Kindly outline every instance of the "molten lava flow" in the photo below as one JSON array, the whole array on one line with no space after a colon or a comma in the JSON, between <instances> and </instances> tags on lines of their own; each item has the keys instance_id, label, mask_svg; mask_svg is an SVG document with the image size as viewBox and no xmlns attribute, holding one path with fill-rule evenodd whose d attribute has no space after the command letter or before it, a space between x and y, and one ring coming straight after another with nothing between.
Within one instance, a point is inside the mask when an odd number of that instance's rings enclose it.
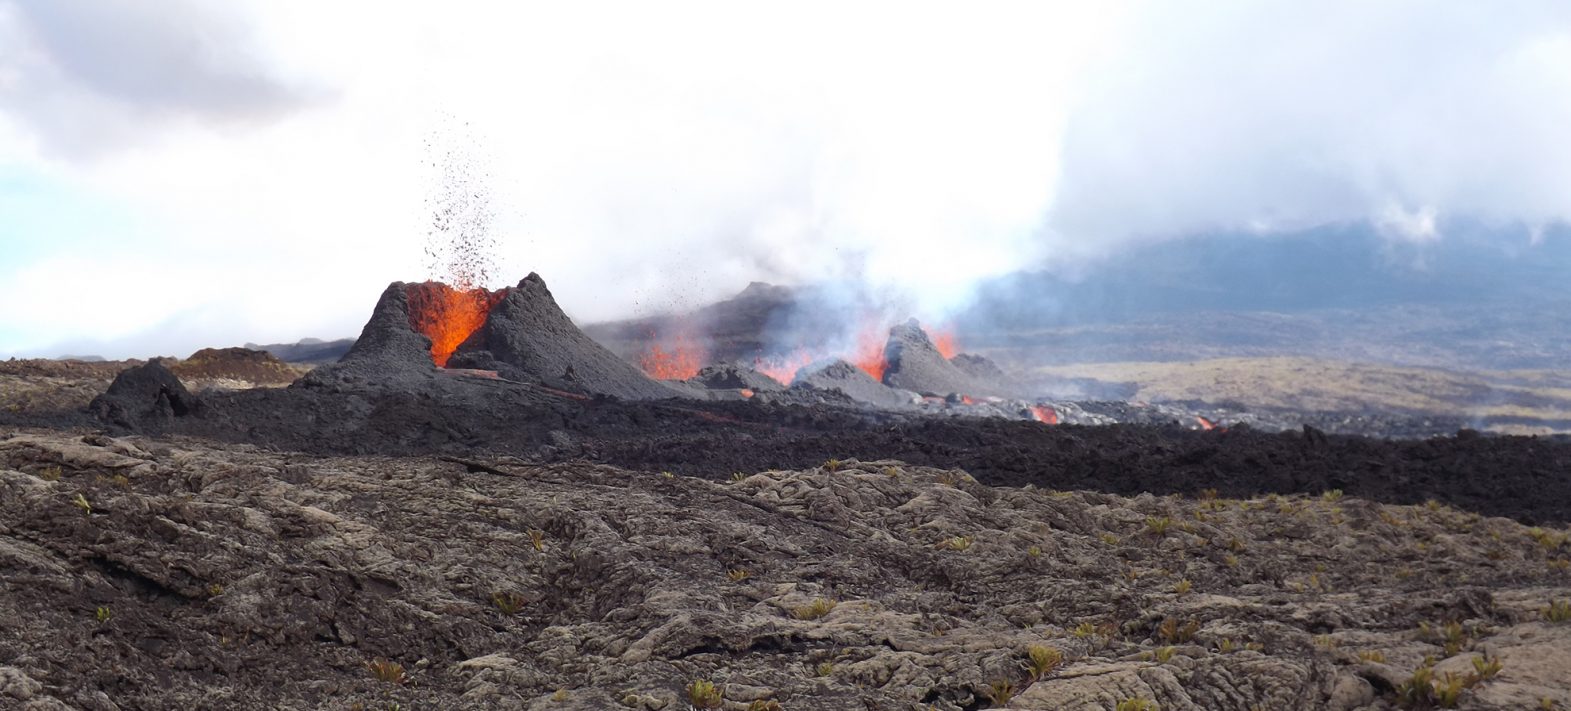
<instances>
[{"instance_id":1,"label":"molten lava flow","mask_svg":"<svg viewBox=\"0 0 1571 711\"><path fill-rule=\"evenodd\" d=\"M639 359L640 367L651 377L666 380L685 380L696 376L702 366L706 355L705 349L684 334L666 339L665 349L658 343L652 344Z\"/></svg>"},{"instance_id":2,"label":"molten lava flow","mask_svg":"<svg viewBox=\"0 0 1571 711\"><path fill-rule=\"evenodd\" d=\"M1059 419L1055 410L1051 407L1040 405L1030 407L1030 412L1035 420L1049 425L1055 425L1059 424Z\"/></svg>"},{"instance_id":3,"label":"molten lava flow","mask_svg":"<svg viewBox=\"0 0 1571 711\"><path fill-rule=\"evenodd\" d=\"M794 379L797 371L813 362L814 358L813 354L805 348L799 348L789 354L774 356L767 358L755 358L753 365L754 370L764 374L783 384L789 385Z\"/></svg>"},{"instance_id":4,"label":"molten lava flow","mask_svg":"<svg viewBox=\"0 0 1571 711\"><path fill-rule=\"evenodd\" d=\"M1195 418L1201 429L1207 431L1216 429L1217 425L1212 421L1202 416L1197 415Z\"/></svg>"},{"instance_id":5,"label":"molten lava flow","mask_svg":"<svg viewBox=\"0 0 1571 711\"><path fill-rule=\"evenodd\" d=\"M930 332L931 339L935 347L945 359L952 359L959 351L959 343L952 329L946 328L939 328Z\"/></svg>"},{"instance_id":6,"label":"molten lava flow","mask_svg":"<svg viewBox=\"0 0 1571 711\"><path fill-rule=\"evenodd\" d=\"M852 359L853 364L868 374L872 378L881 382L887 366L885 355L885 349L888 338L887 329L882 327L876 322L872 322L862 330L858 337L855 352Z\"/></svg>"},{"instance_id":7,"label":"molten lava flow","mask_svg":"<svg viewBox=\"0 0 1571 711\"><path fill-rule=\"evenodd\" d=\"M744 388L738 390L739 394L745 398L750 399L755 396L755 392L751 389Z\"/></svg>"},{"instance_id":8,"label":"molten lava flow","mask_svg":"<svg viewBox=\"0 0 1571 711\"><path fill-rule=\"evenodd\" d=\"M467 289L456 289L446 284L434 281L406 286L410 327L431 340L431 354L436 365L445 368L453 353L460 344L483 325L490 310L505 294L505 290L493 292L481 288Z\"/></svg>"},{"instance_id":9,"label":"molten lava flow","mask_svg":"<svg viewBox=\"0 0 1571 711\"><path fill-rule=\"evenodd\" d=\"M970 396L962 395L961 400L962 404L967 405L976 405L976 400Z\"/></svg>"}]
</instances>

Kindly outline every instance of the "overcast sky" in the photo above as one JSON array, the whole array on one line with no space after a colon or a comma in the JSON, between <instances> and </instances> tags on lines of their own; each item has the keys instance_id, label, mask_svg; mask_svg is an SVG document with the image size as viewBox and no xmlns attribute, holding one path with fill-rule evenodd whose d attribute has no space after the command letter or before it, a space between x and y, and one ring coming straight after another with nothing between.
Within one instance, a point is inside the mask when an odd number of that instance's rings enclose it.
<instances>
[{"instance_id":1,"label":"overcast sky","mask_svg":"<svg viewBox=\"0 0 1571 711\"><path fill-rule=\"evenodd\" d=\"M1219 231L1253 230L1265 238L1325 223L1366 221L1395 241L1443 242L1450 220L1499 224L1503 239L1528 239L1571 218L1571 2L1340 2L790 3L769 11L754 3L426 3L270 1L0 0L0 356L96 353L107 356L186 355L198 346L355 335L386 282L424 279L432 199L457 189L489 195L498 287L538 270L570 314L583 321L694 306L739 290L749 281L856 280L936 315L961 303L976 280L1022 268L1066 268L1161 240ZM455 150L464 174L448 181L433 163Z\"/></svg>"}]
</instances>

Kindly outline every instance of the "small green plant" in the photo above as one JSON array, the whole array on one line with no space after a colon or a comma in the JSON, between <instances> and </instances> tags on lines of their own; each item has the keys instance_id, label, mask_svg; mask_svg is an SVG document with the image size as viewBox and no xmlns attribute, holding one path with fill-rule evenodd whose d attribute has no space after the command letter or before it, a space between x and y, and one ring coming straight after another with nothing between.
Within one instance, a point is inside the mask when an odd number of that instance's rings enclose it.
<instances>
[{"instance_id":1,"label":"small green plant","mask_svg":"<svg viewBox=\"0 0 1571 711\"><path fill-rule=\"evenodd\" d=\"M722 691L713 682L706 680L696 680L689 683L686 688L686 692L691 708L705 710L722 708L724 701Z\"/></svg>"},{"instance_id":2,"label":"small green plant","mask_svg":"<svg viewBox=\"0 0 1571 711\"><path fill-rule=\"evenodd\" d=\"M1027 548L1026 554L1030 557L1035 558L1042 556L1042 549L1038 546L1034 545Z\"/></svg>"},{"instance_id":3,"label":"small green plant","mask_svg":"<svg viewBox=\"0 0 1571 711\"><path fill-rule=\"evenodd\" d=\"M740 568L726 570L726 578L732 582L742 582L751 578L752 574L749 570Z\"/></svg>"},{"instance_id":4,"label":"small green plant","mask_svg":"<svg viewBox=\"0 0 1571 711\"><path fill-rule=\"evenodd\" d=\"M1492 678L1499 674L1503 667L1501 660L1497 657L1491 656L1487 657L1483 656L1477 656L1472 659L1472 665L1475 671L1475 675L1482 680L1487 680Z\"/></svg>"},{"instance_id":5,"label":"small green plant","mask_svg":"<svg viewBox=\"0 0 1571 711\"><path fill-rule=\"evenodd\" d=\"M1192 641L1199 630L1200 622L1193 620L1182 624L1175 618L1165 618L1157 629L1157 637L1168 644L1185 643Z\"/></svg>"},{"instance_id":6,"label":"small green plant","mask_svg":"<svg viewBox=\"0 0 1571 711\"><path fill-rule=\"evenodd\" d=\"M1113 545L1118 545L1120 541L1119 537L1112 533L1108 532L1100 534L1099 538L1104 544L1112 546Z\"/></svg>"},{"instance_id":7,"label":"small green plant","mask_svg":"<svg viewBox=\"0 0 1571 711\"><path fill-rule=\"evenodd\" d=\"M833 675L834 670L834 666L832 662L827 660L818 663L815 665L814 670L815 675L819 677L829 677Z\"/></svg>"},{"instance_id":8,"label":"small green plant","mask_svg":"<svg viewBox=\"0 0 1571 711\"><path fill-rule=\"evenodd\" d=\"M829 472L837 472L842 466L842 462L834 457L824 462L823 469Z\"/></svg>"},{"instance_id":9,"label":"small green plant","mask_svg":"<svg viewBox=\"0 0 1571 711\"><path fill-rule=\"evenodd\" d=\"M954 536L940 541L935 546L941 550L962 551L969 549L974 541L971 537L963 536Z\"/></svg>"},{"instance_id":10,"label":"small green plant","mask_svg":"<svg viewBox=\"0 0 1571 711\"><path fill-rule=\"evenodd\" d=\"M1426 641L1441 645L1447 656L1454 656L1467 647L1470 641L1466 630L1459 622L1451 621L1442 625L1437 629L1427 623L1420 623L1420 637Z\"/></svg>"},{"instance_id":11,"label":"small green plant","mask_svg":"<svg viewBox=\"0 0 1571 711\"><path fill-rule=\"evenodd\" d=\"M1565 600L1553 600L1548 606L1542 609L1542 615L1545 620L1552 623L1560 623L1571 622L1571 601Z\"/></svg>"},{"instance_id":12,"label":"small green plant","mask_svg":"<svg viewBox=\"0 0 1571 711\"><path fill-rule=\"evenodd\" d=\"M1094 636L1097 632L1096 626L1091 621L1083 621L1074 628L1071 633L1075 638L1084 639Z\"/></svg>"},{"instance_id":13,"label":"small green plant","mask_svg":"<svg viewBox=\"0 0 1571 711\"><path fill-rule=\"evenodd\" d=\"M1244 553L1247 549L1246 544L1240 539L1236 537L1232 537L1227 544L1227 549L1233 553Z\"/></svg>"},{"instance_id":14,"label":"small green plant","mask_svg":"<svg viewBox=\"0 0 1571 711\"><path fill-rule=\"evenodd\" d=\"M794 613L795 617L802 620L815 620L826 616L835 609L838 603L832 599L818 597L805 605L795 608Z\"/></svg>"},{"instance_id":15,"label":"small green plant","mask_svg":"<svg viewBox=\"0 0 1571 711\"><path fill-rule=\"evenodd\" d=\"M746 480L746 475L740 472L736 472L731 475L731 482L736 483L740 483Z\"/></svg>"},{"instance_id":16,"label":"small green plant","mask_svg":"<svg viewBox=\"0 0 1571 711\"><path fill-rule=\"evenodd\" d=\"M994 706L1000 706L1007 705L1016 693L1016 689L1012 681L1005 679L996 679L990 683L989 688L982 692Z\"/></svg>"},{"instance_id":17,"label":"small green plant","mask_svg":"<svg viewBox=\"0 0 1571 711\"><path fill-rule=\"evenodd\" d=\"M1158 705L1154 702L1146 699L1136 698L1128 698L1118 702L1116 706L1116 711L1159 711Z\"/></svg>"},{"instance_id":18,"label":"small green plant","mask_svg":"<svg viewBox=\"0 0 1571 711\"><path fill-rule=\"evenodd\" d=\"M1357 653L1359 657L1362 661L1385 664L1386 658L1382 651L1375 650L1368 650Z\"/></svg>"},{"instance_id":19,"label":"small green plant","mask_svg":"<svg viewBox=\"0 0 1571 711\"><path fill-rule=\"evenodd\" d=\"M108 622L113 616L111 608L104 606L100 606L96 608L95 614L96 620L100 623Z\"/></svg>"},{"instance_id":20,"label":"small green plant","mask_svg":"<svg viewBox=\"0 0 1571 711\"><path fill-rule=\"evenodd\" d=\"M92 504L87 500L83 494L77 493L72 503L83 511L87 515L91 515L92 511Z\"/></svg>"},{"instance_id":21,"label":"small green plant","mask_svg":"<svg viewBox=\"0 0 1571 711\"><path fill-rule=\"evenodd\" d=\"M527 531L532 547L539 552L544 552L544 533L541 529L532 528Z\"/></svg>"},{"instance_id":22,"label":"small green plant","mask_svg":"<svg viewBox=\"0 0 1571 711\"><path fill-rule=\"evenodd\" d=\"M669 471L663 471L658 474L663 478L666 479L674 479L674 474Z\"/></svg>"},{"instance_id":23,"label":"small green plant","mask_svg":"<svg viewBox=\"0 0 1571 711\"><path fill-rule=\"evenodd\" d=\"M1324 502L1329 503L1334 503L1342 499L1344 495L1343 491L1340 489L1332 489L1322 493L1321 497Z\"/></svg>"},{"instance_id":24,"label":"small green plant","mask_svg":"<svg viewBox=\"0 0 1571 711\"><path fill-rule=\"evenodd\" d=\"M1218 653L1227 654L1235 652L1240 649L1240 645L1236 642L1229 638L1223 638L1215 643L1215 649Z\"/></svg>"},{"instance_id":25,"label":"small green plant","mask_svg":"<svg viewBox=\"0 0 1571 711\"><path fill-rule=\"evenodd\" d=\"M207 590L209 597L217 597L223 595L225 588L220 584L215 582L208 585Z\"/></svg>"},{"instance_id":26,"label":"small green plant","mask_svg":"<svg viewBox=\"0 0 1571 711\"><path fill-rule=\"evenodd\" d=\"M511 616L518 614L525 607L526 601L523 595L515 592L497 592L492 595L493 606L504 615Z\"/></svg>"},{"instance_id":27,"label":"small green plant","mask_svg":"<svg viewBox=\"0 0 1571 711\"><path fill-rule=\"evenodd\" d=\"M1153 654L1154 659L1159 663L1166 663L1172 659L1176 652L1176 648L1172 646L1164 646L1156 649Z\"/></svg>"},{"instance_id":28,"label":"small green plant","mask_svg":"<svg viewBox=\"0 0 1571 711\"><path fill-rule=\"evenodd\" d=\"M1223 562L1227 567L1238 567L1240 560L1235 554L1229 553L1224 555Z\"/></svg>"},{"instance_id":29,"label":"small green plant","mask_svg":"<svg viewBox=\"0 0 1571 711\"><path fill-rule=\"evenodd\" d=\"M1061 650L1044 645L1034 644L1027 648L1026 670L1029 674L1032 681L1039 681L1057 669L1064 662L1064 656Z\"/></svg>"},{"instance_id":30,"label":"small green plant","mask_svg":"<svg viewBox=\"0 0 1571 711\"><path fill-rule=\"evenodd\" d=\"M1548 531L1539 527L1533 527L1528 530L1528 535L1536 541L1541 547L1547 551L1555 551L1567 542L1568 538L1567 534Z\"/></svg>"},{"instance_id":31,"label":"small green plant","mask_svg":"<svg viewBox=\"0 0 1571 711\"><path fill-rule=\"evenodd\" d=\"M1175 584L1173 589L1175 594L1180 595L1184 595L1190 592L1193 586L1191 581L1186 578L1179 581Z\"/></svg>"},{"instance_id":32,"label":"small green plant","mask_svg":"<svg viewBox=\"0 0 1571 711\"><path fill-rule=\"evenodd\" d=\"M49 465L42 468L38 471L37 476L43 480L52 482L60 480L63 471L59 465Z\"/></svg>"},{"instance_id":33,"label":"small green plant","mask_svg":"<svg viewBox=\"0 0 1571 711\"><path fill-rule=\"evenodd\" d=\"M569 698L569 691L565 688L558 688L552 695L551 700L558 702L566 702Z\"/></svg>"},{"instance_id":34,"label":"small green plant","mask_svg":"<svg viewBox=\"0 0 1571 711\"><path fill-rule=\"evenodd\" d=\"M408 678L402 665L396 662L383 659L376 659L366 664L373 677L380 681L391 684L403 684L407 682Z\"/></svg>"},{"instance_id":35,"label":"small green plant","mask_svg":"<svg viewBox=\"0 0 1571 711\"><path fill-rule=\"evenodd\" d=\"M896 467L888 466L883 469L883 473L889 478L898 478L901 472Z\"/></svg>"},{"instance_id":36,"label":"small green plant","mask_svg":"<svg viewBox=\"0 0 1571 711\"><path fill-rule=\"evenodd\" d=\"M1171 527L1173 523L1170 517L1164 516L1158 517L1146 517L1146 531L1157 536L1165 536Z\"/></svg>"}]
</instances>

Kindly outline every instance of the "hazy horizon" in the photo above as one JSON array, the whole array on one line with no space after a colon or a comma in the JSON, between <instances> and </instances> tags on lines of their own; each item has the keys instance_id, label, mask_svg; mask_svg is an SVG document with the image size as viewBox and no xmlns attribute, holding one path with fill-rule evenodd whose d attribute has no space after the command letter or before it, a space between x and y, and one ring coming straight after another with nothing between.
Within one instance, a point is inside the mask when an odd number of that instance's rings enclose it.
<instances>
[{"instance_id":1,"label":"hazy horizon","mask_svg":"<svg viewBox=\"0 0 1571 711\"><path fill-rule=\"evenodd\" d=\"M838 6L812 3L777 12L718 3L556 5L459 3L428 10L283 1L223 4L0 0L0 357L186 355L197 347L354 337L386 283L443 276L426 249L451 235L432 225L432 213L458 206L464 219L447 228L487 246L493 288L539 271L568 312L583 323L692 308L733 295L751 282L847 284L923 319L971 317L1001 299L1037 318L1166 304L1161 278L1222 274L1216 294L1260 294L1256 309L1308 302L1319 283L1342 291L1327 303L1357 307L1406 284L1419 302L1466 282L1480 301L1559 296L1571 278L1571 137L1571 7L1560 3L1150 3Z\"/></svg>"}]
</instances>

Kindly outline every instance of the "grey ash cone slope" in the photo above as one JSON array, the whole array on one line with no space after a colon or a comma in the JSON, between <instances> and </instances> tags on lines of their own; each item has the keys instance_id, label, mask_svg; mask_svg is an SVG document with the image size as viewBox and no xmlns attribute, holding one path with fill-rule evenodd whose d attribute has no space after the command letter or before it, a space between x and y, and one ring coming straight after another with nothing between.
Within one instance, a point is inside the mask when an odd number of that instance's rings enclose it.
<instances>
[{"instance_id":1,"label":"grey ash cone slope","mask_svg":"<svg viewBox=\"0 0 1571 711\"><path fill-rule=\"evenodd\" d=\"M914 397L911 393L903 392L879 382L858 367L839 358L825 363L808 366L799 371L792 384L792 389L811 388L827 391L837 391L858 402L887 407L911 406Z\"/></svg>"},{"instance_id":2,"label":"grey ash cone slope","mask_svg":"<svg viewBox=\"0 0 1571 711\"><path fill-rule=\"evenodd\" d=\"M654 399L676 397L683 394L654 380L589 337L561 310L542 278L532 272L507 293L491 310L484 325L459 346L449 366L491 369L511 380L541 383L626 399Z\"/></svg>"},{"instance_id":3,"label":"grey ash cone slope","mask_svg":"<svg viewBox=\"0 0 1571 711\"><path fill-rule=\"evenodd\" d=\"M1003 384L981 376L986 370L969 361L964 371L941 354L914 318L891 329L885 352L886 368L882 382L892 387L926 394L1003 395Z\"/></svg>"},{"instance_id":4,"label":"grey ash cone slope","mask_svg":"<svg viewBox=\"0 0 1571 711\"><path fill-rule=\"evenodd\" d=\"M336 363L319 367L302 378L300 384L306 387L333 387L347 385L385 385L391 387L414 384L433 378L437 369L430 355L431 341L411 326L407 285L402 282L393 282L384 290L360 335L348 352Z\"/></svg>"}]
</instances>

